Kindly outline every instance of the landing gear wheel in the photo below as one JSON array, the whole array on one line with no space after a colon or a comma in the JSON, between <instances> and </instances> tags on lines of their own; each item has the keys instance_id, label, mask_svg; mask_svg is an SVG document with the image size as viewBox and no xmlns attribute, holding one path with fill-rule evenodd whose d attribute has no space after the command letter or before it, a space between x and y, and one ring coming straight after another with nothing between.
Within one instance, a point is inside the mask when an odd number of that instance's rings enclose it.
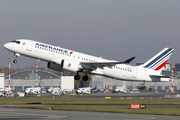
<instances>
[{"instance_id":1,"label":"landing gear wheel","mask_svg":"<svg viewBox=\"0 0 180 120\"><path fill-rule=\"evenodd\" d=\"M88 76L83 76L83 80L86 81L88 81L89 77L88 79Z\"/></svg>"},{"instance_id":2,"label":"landing gear wheel","mask_svg":"<svg viewBox=\"0 0 180 120\"><path fill-rule=\"evenodd\" d=\"M80 78L80 76L79 75L75 75L74 78L75 80L79 80Z\"/></svg>"},{"instance_id":3,"label":"landing gear wheel","mask_svg":"<svg viewBox=\"0 0 180 120\"><path fill-rule=\"evenodd\" d=\"M16 64L17 62L17 60L15 60L12 62Z\"/></svg>"}]
</instances>

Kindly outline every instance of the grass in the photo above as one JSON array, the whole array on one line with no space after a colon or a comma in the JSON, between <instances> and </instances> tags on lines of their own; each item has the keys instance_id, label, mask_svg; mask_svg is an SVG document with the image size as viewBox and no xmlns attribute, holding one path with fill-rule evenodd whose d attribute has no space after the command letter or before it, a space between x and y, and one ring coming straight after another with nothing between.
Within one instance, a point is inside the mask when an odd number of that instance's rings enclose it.
<instances>
[{"instance_id":1,"label":"grass","mask_svg":"<svg viewBox=\"0 0 180 120\"><path fill-rule=\"evenodd\" d=\"M31 98L25 97L27 98L0 98L0 104L26 104L31 103L48 104L133 104L131 103L136 104L180 104L180 99L97 99L79 98L47 98Z\"/></svg>"},{"instance_id":2,"label":"grass","mask_svg":"<svg viewBox=\"0 0 180 120\"><path fill-rule=\"evenodd\" d=\"M67 110L82 111L86 111L105 112L126 113L146 114L166 115L176 115L180 116L180 106L146 106L146 109L130 109L130 105L122 106L116 105L118 106L114 105L113 104L180 104L180 99L99 99L79 98L40 98L42 97L31 98L25 97L27 98L0 98L0 104L27 104L31 103L40 104L44 104L48 105L51 104L53 108L53 110ZM20 106L16 105L18 106L8 106L6 107L23 108L44 109L48 109L48 106ZM96 104L96 105L85 106L80 104ZM63 104L78 104L80 105L69 105L63 106ZM105 105L97 105L99 104L112 104L112 105L109 106ZM61 106L53 106L53 104L61 104Z\"/></svg>"},{"instance_id":3,"label":"grass","mask_svg":"<svg viewBox=\"0 0 180 120\"><path fill-rule=\"evenodd\" d=\"M141 114L146 114L163 115L173 115L180 116L180 106L147 106L146 109L130 109L130 106L52 106L52 109L55 110L66 110L81 111L85 111L102 112L107 112L120 113L124 113ZM49 109L49 107L47 106L12 106L15 108L23 108L40 109Z\"/></svg>"}]
</instances>

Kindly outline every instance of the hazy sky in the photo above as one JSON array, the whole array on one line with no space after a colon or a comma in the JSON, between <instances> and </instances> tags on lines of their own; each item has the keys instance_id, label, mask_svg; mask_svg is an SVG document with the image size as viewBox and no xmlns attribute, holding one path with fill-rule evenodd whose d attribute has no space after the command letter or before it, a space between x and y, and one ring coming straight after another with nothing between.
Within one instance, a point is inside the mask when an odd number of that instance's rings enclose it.
<instances>
[{"instance_id":1,"label":"hazy sky","mask_svg":"<svg viewBox=\"0 0 180 120\"><path fill-rule=\"evenodd\" d=\"M13 40L22 38L34 40L62 47L89 54L109 59L121 61L129 58L135 55L136 59L132 62L132 66L136 63L145 62L165 47L171 47L176 49L168 62L173 63L173 62L180 63L180 13L179 15L180 7L180 0L13 0L0 0L0 37L1 43L0 52L1 56L0 61L0 66L8 66L8 57L14 59L15 57L12 53L3 48L3 44ZM16 65L12 64L14 68L28 66L39 61L26 57L20 56ZM47 62L39 62L44 66L46 66Z\"/></svg>"}]
</instances>

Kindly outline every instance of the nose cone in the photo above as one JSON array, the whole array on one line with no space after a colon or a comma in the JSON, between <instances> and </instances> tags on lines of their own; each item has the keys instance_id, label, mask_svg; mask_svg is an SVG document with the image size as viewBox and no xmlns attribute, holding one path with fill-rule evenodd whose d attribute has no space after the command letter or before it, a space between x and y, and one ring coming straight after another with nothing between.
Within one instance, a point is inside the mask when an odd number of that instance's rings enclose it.
<instances>
[{"instance_id":1,"label":"nose cone","mask_svg":"<svg viewBox=\"0 0 180 120\"><path fill-rule=\"evenodd\" d=\"M4 48L7 48L7 44L4 44Z\"/></svg>"},{"instance_id":2,"label":"nose cone","mask_svg":"<svg viewBox=\"0 0 180 120\"><path fill-rule=\"evenodd\" d=\"M5 43L7 44L4 44L4 48L8 50L10 50L11 46L9 43Z\"/></svg>"}]
</instances>

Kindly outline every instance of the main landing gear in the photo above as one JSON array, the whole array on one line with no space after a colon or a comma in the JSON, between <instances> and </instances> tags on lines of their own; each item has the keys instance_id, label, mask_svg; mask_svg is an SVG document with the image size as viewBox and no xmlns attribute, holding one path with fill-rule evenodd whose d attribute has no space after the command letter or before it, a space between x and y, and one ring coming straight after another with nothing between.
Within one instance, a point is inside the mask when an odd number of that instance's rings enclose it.
<instances>
[{"instance_id":1,"label":"main landing gear","mask_svg":"<svg viewBox=\"0 0 180 120\"><path fill-rule=\"evenodd\" d=\"M88 81L89 78L86 73L85 77L84 75L82 79L85 81ZM78 71L77 73L78 74L74 76L75 81L76 80L79 80L80 78Z\"/></svg>"},{"instance_id":2,"label":"main landing gear","mask_svg":"<svg viewBox=\"0 0 180 120\"><path fill-rule=\"evenodd\" d=\"M75 75L74 78L75 80L79 80L80 78L80 76L79 75Z\"/></svg>"},{"instance_id":3,"label":"main landing gear","mask_svg":"<svg viewBox=\"0 0 180 120\"><path fill-rule=\"evenodd\" d=\"M83 76L83 80L85 81L89 81L87 80L89 79L87 75L85 76Z\"/></svg>"},{"instance_id":4,"label":"main landing gear","mask_svg":"<svg viewBox=\"0 0 180 120\"><path fill-rule=\"evenodd\" d=\"M13 60L13 64L14 62L16 65L17 61L17 58L21 55L17 53L13 54L16 56L15 60Z\"/></svg>"}]
</instances>

